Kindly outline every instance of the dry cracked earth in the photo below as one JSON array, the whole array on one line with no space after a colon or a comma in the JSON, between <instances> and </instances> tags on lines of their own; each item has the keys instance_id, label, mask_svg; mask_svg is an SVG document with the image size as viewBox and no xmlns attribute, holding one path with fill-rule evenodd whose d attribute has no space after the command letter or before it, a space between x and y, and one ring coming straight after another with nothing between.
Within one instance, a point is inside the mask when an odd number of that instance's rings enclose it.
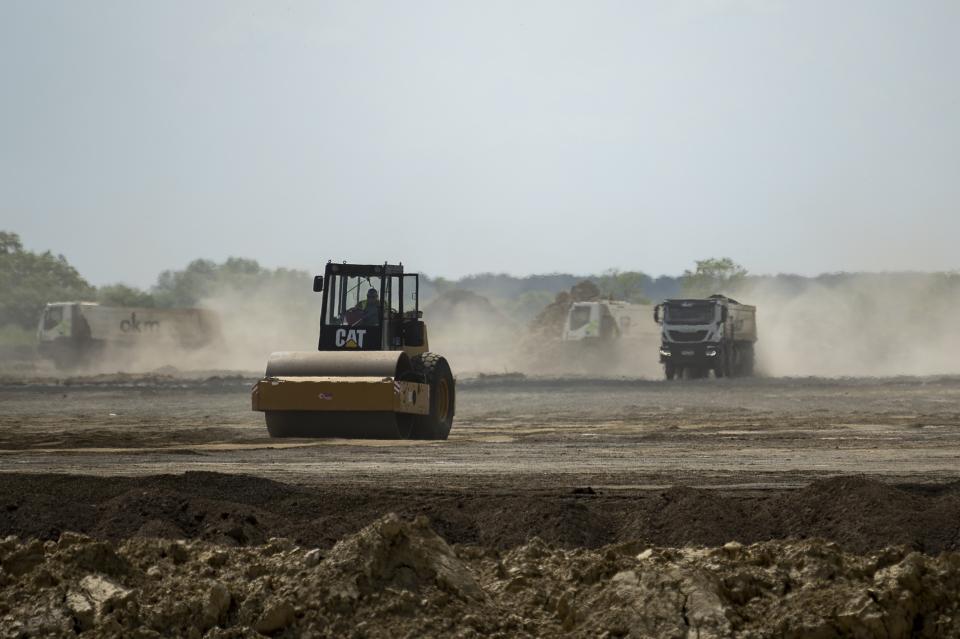
<instances>
[{"instance_id":1,"label":"dry cracked earth","mask_svg":"<svg viewBox=\"0 0 960 639\"><path fill-rule=\"evenodd\" d=\"M532 636L621 637L960 637L960 378L702 380L676 383L623 379L481 377L459 381L457 420L448 442L269 440L260 415L249 411L249 378L229 375L108 375L70 379L7 377L0 384L0 637L426 637Z\"/></svg>"}]
</instances>

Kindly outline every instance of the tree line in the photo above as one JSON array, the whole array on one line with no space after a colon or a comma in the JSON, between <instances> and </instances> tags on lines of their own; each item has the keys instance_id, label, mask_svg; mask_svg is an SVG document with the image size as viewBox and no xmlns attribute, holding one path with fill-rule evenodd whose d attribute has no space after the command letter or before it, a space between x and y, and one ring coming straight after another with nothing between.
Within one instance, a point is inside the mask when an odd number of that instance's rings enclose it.
<instances>
[{"instance_id":1,"label":"tree line","mask_svg":"<svg viewBox=\"0 0 960 639\"><path fill-rule=\"evenodd\" d=\"M310 290L312 275L304 270L263 267L254 259L232 257L220 263L204 259L193 260L183 269L161 271L155 284L145 290L123 284L94 287L64 257L48 251L37 253L25 250L17 233L0 231L0 327L15 326L27 330L33 329L45 304L54 301L96 301L104 305L134 307L191 307L223 294L269 295L270 303L290 303L291 308L302 306L292 301L303 299L303 292ZM727 257L700 260L678 277L664 276L654 278L642 272L611 269L601 274L582 276L560 273L521 277L490 273L472 275L456 280L425 276L421 280L421 304L444 292L457 289L468 290L495 300L503 307L517 309L519 315L535 314L552 301L557 293L569 290L580 281L589 280L595 284L603 297L640 303L649 303L672 297L701 297L716 293L735 294L748 282L770 277L781 279L788 285L799 276L751 276L744 267Z\"/></svg>"},{"instance_id":2,"label":"tree line","mask_svg":"<svg viewBox=\"0 0 960 639\"><path fill-rule=\"evenodd\" d=\"M93 301L112 306L160 308L193 307L210 298L234 292L260 292L269 290L280 296L287 293L291 296L310 288L312 277L307 271L281 268L277 269L264 268L255 260L243 258L230 258L221 263L200 259L194 260L183 269L163 271L148 291L122 284L116 284L99 287L93 286L61 255L56 255L49 251L38 253L26 250L17 234L0 230L0 327L14 326L27 330L35 328L42 309L47 303L57 301Z\"/></svg>"}]
</instances>

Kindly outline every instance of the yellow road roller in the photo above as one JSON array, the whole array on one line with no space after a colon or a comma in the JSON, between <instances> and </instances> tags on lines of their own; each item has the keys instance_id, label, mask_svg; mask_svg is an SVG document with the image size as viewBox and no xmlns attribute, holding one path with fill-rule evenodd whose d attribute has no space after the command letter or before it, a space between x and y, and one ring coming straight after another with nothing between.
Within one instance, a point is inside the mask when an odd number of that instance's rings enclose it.
<instances>
[{"instance_id":1,"label":"yellow road roller","mask_svg":"<svg viewBox=\"0 0 960 639\"><path fill-rule=\"evenodd\" d=\"M419 307L419 274L404 273L402 264L365 265L327 262L324 275L314 277L314 292L322 292L321 321L318 351L276 352L270 356L264 377L252 388L252 410L263 412L270 437L329 437L391 439L447 439L455 413L455 381L446 358L428 351L427 331Z\"/></svg>"}]
</instances>

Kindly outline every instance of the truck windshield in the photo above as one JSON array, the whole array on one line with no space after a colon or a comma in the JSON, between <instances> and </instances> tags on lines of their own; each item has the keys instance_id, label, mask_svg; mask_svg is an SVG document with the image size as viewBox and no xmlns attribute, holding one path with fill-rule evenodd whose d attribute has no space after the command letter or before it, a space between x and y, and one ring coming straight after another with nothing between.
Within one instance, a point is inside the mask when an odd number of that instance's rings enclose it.
<instances>
[{"instance_id":1,"label":"truck windshield","mask_svg":"<svg viewBox=\"0 0 960 639\"><path fill-rule=\"evenodd\" d=\"M59 306L48 306L45 311L43 319L43 330L51 330L61 323L63 320L63 307Z\"/></svg>"},{"instance_id":2,"label":"truck windshield","mask_svg":"<svg viewBox=\"0 0 960 639\"><path fill-rule=\"evenodd\" d=\"M715 318L715 305L711 303L695 304L697 303L675 303L665 305L665 322L672 324L705 324L712 323Z\"/></svg>"},{"instance_id":3,"label":"truck windshield","mask_svg":"<svg viewBox=\"0 0 960 639\"><path fill-rule=\"evenodd\" d=\"M569 319L569 330L573 331L583 327L590 321L591 307L587 305L576 305L571 308Z\"/></svg>"}]
</instances>

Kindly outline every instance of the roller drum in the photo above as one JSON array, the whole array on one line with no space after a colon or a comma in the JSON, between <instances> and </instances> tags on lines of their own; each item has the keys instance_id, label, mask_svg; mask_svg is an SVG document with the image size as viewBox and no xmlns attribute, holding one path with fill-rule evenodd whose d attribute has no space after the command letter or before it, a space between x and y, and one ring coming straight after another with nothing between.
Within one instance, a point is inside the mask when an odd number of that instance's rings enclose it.
<instances>
[{"instance_id":1,"label":"roller drum","mask_svg":"<svg viewBox=\"0 0 960 639\"><path fill-rule=\"evenodd\" d=\"M271 410L264 413L270 437L334 437L380 439L406 439L412 435L415 416L388 411L329 411ZM353 377L377 377L401 380L415 380L409 357L402 351L335 351L331 352L303 351L286 351L272 353L266 366L266 377L343 377L346 381Z\"/></svg>"},{"instance_id":2,"label":"roller drum","mask_svg":"<svg viewBox=\"0 0 960 639\"><path fill-rule=\"evenodd\" d=\"M310 377L314 376L337 377L391 377L397 379L407 379L411 371L410 358L402 351L285 351L272 353L267 363L266 377Z\"/></svg>"}]
</instances>

